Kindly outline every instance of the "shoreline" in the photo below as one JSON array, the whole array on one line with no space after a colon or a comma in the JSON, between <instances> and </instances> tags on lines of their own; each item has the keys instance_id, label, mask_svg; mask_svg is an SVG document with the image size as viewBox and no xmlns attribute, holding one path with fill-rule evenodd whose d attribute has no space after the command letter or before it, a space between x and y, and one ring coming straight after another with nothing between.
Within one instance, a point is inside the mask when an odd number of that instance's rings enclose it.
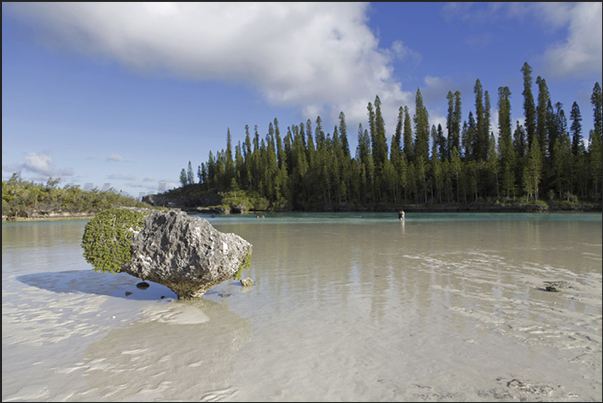
<instances>
[{"instance_id":1,"label":"shoreline","mask_svg":"<svg viewBox=\"0 0 603 403\"><path fill-rule=\"evenodd\" d=\"M386 206L376 206L372 208L332 208L301 210L285 210L281 211L255 210L240 212L232 212L227 209L219 211L206 207L196 207L192 208L180 207L171 208L189 213L210 215L212 214L223 215L236 214L281 213L299 212L310 213L358 213L375 212L392 213L402 210L413 213L556 213L560 212L577 213L603 213L601 206L593 206L583 205L568 207L527 204L523 205L449 205L433 206L411 205L400 205L399 209ZM12 217L2 216L2 223L15 222L46 221L82 219L92 219L96 213L52 213L44 215L38 215L31 217Z\"/></svg>"},{"instance_id":2,"label":"shoreline","mask_svg":"<svg viewBox=\"0 0 603 403\"><path fill-rule=\"evenodd\" d=\"M76 213L62 214L58 213L56 214L46 215L42 216L26 217L12 217L2 216L2 223L17 222L40 221L70 220L77 219L89 219L93 218L95 214L85 213Z\"/></svg>"},{"instance_id":3,"label":"shoreline","mask_svg":"<svg viewBox=\"0 0 603 403\"><path fill-rule=\"evenodd\" d=\"M601 205L553 206L532 204L502 205L433 205L435 206L402 204L398 207L382 206L378 206L362 208L331 208L299 210L279 210L275 211L265 210L250 210L243 212L233 212L226 208L219 210L209 207L183 207L185 206L172 207L188 213L205 214L209 215L214 214L218 215L231 214L286 213L359 213L375 212L396 213L401 210L413 213L526 213L544 213L563 212L580 213L584 212L593 213L603 213L603 209Z\"/></svg>"}]
</instances>

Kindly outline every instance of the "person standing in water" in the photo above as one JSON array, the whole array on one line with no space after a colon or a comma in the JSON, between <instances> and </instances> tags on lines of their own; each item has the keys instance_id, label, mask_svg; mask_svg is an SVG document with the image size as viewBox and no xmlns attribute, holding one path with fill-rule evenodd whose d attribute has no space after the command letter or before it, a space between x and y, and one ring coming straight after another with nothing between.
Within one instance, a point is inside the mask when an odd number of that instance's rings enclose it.
<instances>
[{"instance_id":1,"label":"person standing in water","mask_svg":"<svg viewBox=\"0 0 603 403\"><path fill-rule=\"evenodd\" d=\"M405 212L402 210L401 210L398 212L398 216L399 220L405 220Z\"/></svg>"}]
</instances>

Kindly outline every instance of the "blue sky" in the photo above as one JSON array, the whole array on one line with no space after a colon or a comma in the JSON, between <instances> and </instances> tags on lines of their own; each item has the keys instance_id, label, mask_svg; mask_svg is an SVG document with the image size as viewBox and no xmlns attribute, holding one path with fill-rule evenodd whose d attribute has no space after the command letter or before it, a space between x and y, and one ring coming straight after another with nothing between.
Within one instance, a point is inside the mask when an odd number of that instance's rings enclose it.
<instances>
[{"instance_id":1,"label":"blue sky","mask_svg":"<svg viewBox=\"0 0 603 403\"><path fill-rule=\"evenodd\" d=\"M340 111L345 112L351 147L356 148L358 123L367 126L367 104L380 95L388 138L394 133L398 108L405 105L414 113L415 94L419 87L428 109L430 124L445 124L448 91L461 91L463 120L474 108L473 87L477 78L490 94L492 106L491 130L497 135L496 103L499 86L511 88L512 120L523 122L523 62L530 64L534 81L539 75L546 80L553 103L561 102L568 118L574 101L578 103L583 117L583 137L593 128L590 98L595 82L602 82L602 3L387 3L152 3L148 4L94 3L2 3L2 179L7 180L18 169L26 179L45 183L50 176L61 178L60 185L75 184L85 189L113 187L135 197L177 187L180 170L191 161L194 168L207 160L209 152L225 148L228 127L235 143L244 140L246 123L263 137L276 117L283 135L289 126L321 116L324 131L332 133Z\"/></svg>"}]
</instances>

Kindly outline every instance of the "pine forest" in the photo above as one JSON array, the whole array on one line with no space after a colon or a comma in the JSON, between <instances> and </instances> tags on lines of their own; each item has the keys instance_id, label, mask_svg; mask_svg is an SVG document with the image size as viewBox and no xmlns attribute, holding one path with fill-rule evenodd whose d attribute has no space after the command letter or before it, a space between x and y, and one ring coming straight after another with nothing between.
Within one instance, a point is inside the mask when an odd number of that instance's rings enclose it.
<instances>
[{"instance_id":1,"label":"pine forest","mask_svg":"<svg viewBox=\"0 0 603 403\"><path fill-rule=\"evenodd\" d=\"M332 133L325 133L320 115L316 120L289 126L283 132L276 117L269 125L267 135L261 136L256 125L254 132L247 126L244 140L234 145L228 129L225 149L209 153L208 160L197 166L196 176L191 162L179 173L182 188L193 188L203 192L220 192L224 195L245 197L257 209L286 210L347 210L416 204L462 204L481 203L498 204L559 202L566 203L591 202L600 203L602 183L602 96L600 83L595 83L591 97L592 113L583 113L574 101L567 117L562 104L551 99L545 79L539 76L533 83L531 68L526 62L520 70L523 74L523 124L512 121L509 87L499 87L496 95L498 127L491 127L491 97L477 78L474 88L474 108L463 118L461 93L449 91L446 127L430 125L428 111L424 104L420 89L416 90L415 113L411 117L408 106L400 106L395 131L388 144L379 96L367 106L368 121L354 130L347 127L343 111ZM582 134L582 120L594 118L594 130ZM356 135L358 142L355 150L350 150L348 138Z\"/></svg>"}]
</instances>

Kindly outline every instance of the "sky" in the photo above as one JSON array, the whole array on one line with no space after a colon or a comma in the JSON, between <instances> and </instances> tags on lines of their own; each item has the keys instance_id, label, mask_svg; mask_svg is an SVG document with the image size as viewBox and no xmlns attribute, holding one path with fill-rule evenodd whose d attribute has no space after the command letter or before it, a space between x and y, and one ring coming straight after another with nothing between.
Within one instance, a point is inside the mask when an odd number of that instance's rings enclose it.
<instances>
[{"instance_id":1,"label":"sky","mask_svg":"<svg viewBox=\"0 0 603 403\"><path fill-rule=\"evenodd\" d=\"M20 170L23 179L46 183L50 177L61 179L59 186L76 185L84 189L113 189L136 198L178 187L180 171L191 161L194 170L213 153L226 148L226 133L230 129L233 145L244 141L246 124L263 138L276 117L282 136L288 127L321 117L325 133L333 133L340 111L345 113L351 150L355 151L359 123L368 128L367 105L380 96L389 146L395 129L399 107L408 106L412 117L417 89L421 91L431 124L445 126L448 91L461 92L463 121L475 107L474 85L478 78L491 100L491 131L498 135L497 114L498 87L510 88L512 121L523 123L523 63L530 64L534 83L538 76L545 78L553 104L561 102L568 120L574 101L580 108L585 139L593 126L593 111L590 99L595 82L602 83L602 3L393 3L2 3L2 180ZM535 83L532 88L535 99L538 93Z\"/></svg>"}]
</instances>

